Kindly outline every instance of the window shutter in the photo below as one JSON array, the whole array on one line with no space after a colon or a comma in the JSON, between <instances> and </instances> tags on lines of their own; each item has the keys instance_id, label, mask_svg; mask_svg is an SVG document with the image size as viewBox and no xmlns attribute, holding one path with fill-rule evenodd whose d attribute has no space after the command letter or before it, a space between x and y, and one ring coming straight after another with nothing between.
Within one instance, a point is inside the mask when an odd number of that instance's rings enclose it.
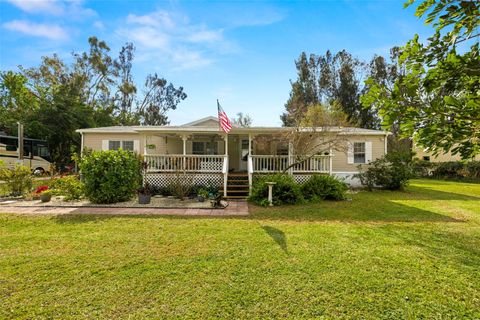
<instances>
[{"instance_id":1,"label":"window shutter","mask_svg":"<svg viewBox=\"0 0 480 320\"><path fill-rule=\"evenodd\" d=\"M102 150L104 151L109 150L109 140L102 140Z\"/></svg>"},{"instance_id":2,"label":"window shutter","mask_svg":"<svg viewBox=\"0 0 480 320\"><path fill-rule=\"evenodd\" d=\"M365 161L366 163L370 163L372 160L372 142L370 141L366 141L365 144Z\"/></svg>"},{"instance_id":3,"label":"window shutter","mask_svg":"<svg viewBox=\"0 0 480 320\"><path fill-rule=\"evenodd\" d=\"M139 140L133 140L133 148L134 152L138 153L139 155L140 153L140 145Z\"/></svg>"},{"instance_id":4,"label":"window shutter","mask_svg":"<svg viewBox=\"0 0 480 320\"><path fill-rule=\"evenodd\" d=\"M193 143L192 141L188 141L187 139L186 144L186 153L189 154L193 154Z\"/></svg>"},{"instance_id":5,"label":"window shutter","mask_svg":"<svg viewBox=\"0 0 480 320\"><path fill-rule=\"evenodd\" d=\"M349 164L353 164L354 162L354 156L353 143L351 142L347 142L347 163Z\"/></svg>"}]
</instances>

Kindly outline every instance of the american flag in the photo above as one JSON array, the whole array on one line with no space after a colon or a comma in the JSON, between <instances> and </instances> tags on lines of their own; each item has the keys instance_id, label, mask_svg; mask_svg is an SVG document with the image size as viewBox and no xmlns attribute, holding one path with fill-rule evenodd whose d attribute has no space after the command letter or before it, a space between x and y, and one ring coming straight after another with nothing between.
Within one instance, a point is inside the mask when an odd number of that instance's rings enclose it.
<instances>
[{"instance_id":1,"label":"american flag","mask_svg":"<svg viewBox=\"0 0 480 320\"><path fill-rule=\"evenodd\" d=\"M232 125L228 117L225 112L222 108L217 99L218 116L220 128L226 133L228 133L231 131L232 127Z\"/></svg>"}]
</instances>

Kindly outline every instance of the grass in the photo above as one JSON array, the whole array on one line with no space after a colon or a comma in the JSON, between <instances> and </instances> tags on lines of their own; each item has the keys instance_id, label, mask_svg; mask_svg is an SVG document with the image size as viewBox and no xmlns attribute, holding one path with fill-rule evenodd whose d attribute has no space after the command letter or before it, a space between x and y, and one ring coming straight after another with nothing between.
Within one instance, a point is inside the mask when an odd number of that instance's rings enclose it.
<instances>
[{"instance_id":1,"label":"grass","mask_svg":"<svg viewBox=\"0 0 480 320\"><path fill-rule=\"evenodd\" d=\"M251 216L244 218L186 218L180 217L75 215L34 217L0 214L0 318L246 318L280 318L453 319L480 319L480 184L474 184L429 180L415 180L405 192L378 191L353 193L351 201L322 203L315 205L274 208L253 208Z\"/></svg>"}]
</instances>

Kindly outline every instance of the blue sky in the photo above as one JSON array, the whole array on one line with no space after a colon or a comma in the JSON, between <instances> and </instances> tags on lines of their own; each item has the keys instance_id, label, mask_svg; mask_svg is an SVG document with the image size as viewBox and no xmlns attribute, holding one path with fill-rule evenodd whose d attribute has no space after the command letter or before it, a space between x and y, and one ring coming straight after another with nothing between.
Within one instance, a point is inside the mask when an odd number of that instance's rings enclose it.
<instances>
[{"instance_id":1,"label":"blue sky","mask_svg":"<svg viewBox=\"0 0 480 320\"><path fill-rule=\"evenodd\" d=\"M183 86L189 97L168 115L173 125L216 114L216 98L231 117L238 112L251 114L255 125L280 125L279 116L283 111L290 89L290 80L296 77L294 62L301 52L323 54L328 49L334 52L345 49L361 59L369 59L375 54L387 55L390 47L403 44L417 32L423 38L433 32L413 15L413 8L403 9L403 0L363 1L318 1L306 2L272 1L216 1L212 2L192 1L122 1L106 0L100 1L0 0L0 70L16 70L19 64L27 67L39 65L41 56L57 53L68 61L71 52L86 50L88 37L94 35L108 43L114 56L125 42L133 42L137 48L134 66L135 81L140 85L147 74L156 72L178 86Z\"/></svg>"}]
</instances>

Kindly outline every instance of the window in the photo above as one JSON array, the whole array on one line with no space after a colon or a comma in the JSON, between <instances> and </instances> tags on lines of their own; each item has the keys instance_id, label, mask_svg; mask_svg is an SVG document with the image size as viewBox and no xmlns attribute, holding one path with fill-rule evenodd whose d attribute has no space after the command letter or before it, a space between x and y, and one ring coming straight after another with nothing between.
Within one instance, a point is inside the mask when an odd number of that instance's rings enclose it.
<instances>
[{"instance_id":1,"label":"window","mask_svg":"<svg viewBox=\"0 0 480 320\"><path fill-rule=\"evenodd\" d=\"M118 150L120 147L120 141L109 141L109 150Z\"/></svg>"},{"instance_id":2,"label":"window","mask_svg":"<svg viewBox=\"0 0 480 320\"><path fill-rule=\"evenodd\" d=\"M132 141L122 141L122 149L125 150L134 151L134 142Z\"/></svg>"},{"instance_id":3,"label":"window","mask_svg":"<svg viewBox=\"0 0 480 320\"><path fill-rule=\"evenodd\" d=\"M354 142L353 148L354 162L355 163L366 163L365 144L364 142Z\"/></svg>"},{"instance_id":4,"label":"window","mask_svg":"<svg viewBox=\"0 0 480 320\"><path fill-rule=\"evenodd\" d=\"M218 154L218 144L215 142L208 142L194 141L192 144L192 153L198 155L214 154Z\"/></svg>"},{"instance_id":5,"label":"window","mask_svg":"<svg viewBox=\"0 0 480 320\"><path fill-rule=\"evenodd\" d=\"M120 141L110 140L109 143L109 150L117 150L121 147L124 150L134 151L134 141Z\"/></svg>"}]
</instances>

